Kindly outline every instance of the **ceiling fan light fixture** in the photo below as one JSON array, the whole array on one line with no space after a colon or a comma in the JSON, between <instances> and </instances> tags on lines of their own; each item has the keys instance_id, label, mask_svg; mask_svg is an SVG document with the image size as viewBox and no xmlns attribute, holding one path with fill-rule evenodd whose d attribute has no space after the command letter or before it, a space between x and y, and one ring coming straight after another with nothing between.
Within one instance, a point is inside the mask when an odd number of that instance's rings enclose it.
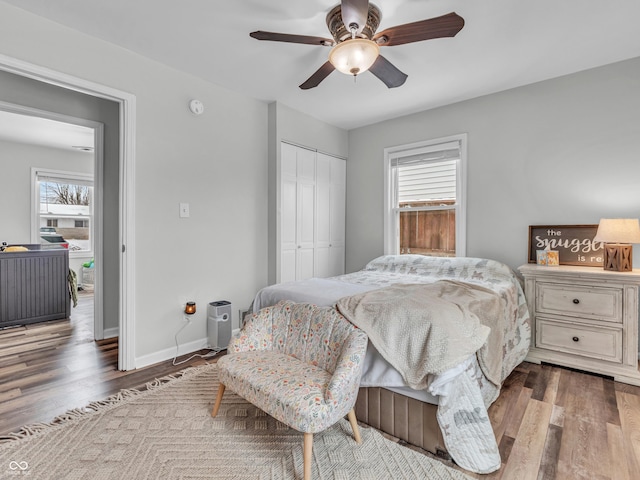
<instances>
[{"instance_id":1,"label":"ceiling fan light fixture","mask_svg":"<svg viewBox=\"0 0 640 480\"><path fill-rule=\"evenodd\" d=\"M329 55L329 62L339 71L346 74L355 76L368 70L376 60L379 54L379 47L377 43L371 40L360 38L353 38L342 42L333 47Z\"/></svg>"}]
</instances>

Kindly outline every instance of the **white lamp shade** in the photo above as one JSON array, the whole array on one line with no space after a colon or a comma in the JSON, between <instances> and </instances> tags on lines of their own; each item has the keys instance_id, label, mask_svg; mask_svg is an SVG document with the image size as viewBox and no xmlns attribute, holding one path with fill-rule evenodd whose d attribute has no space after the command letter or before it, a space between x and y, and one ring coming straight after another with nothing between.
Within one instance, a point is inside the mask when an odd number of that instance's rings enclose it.
<instances>
[{"instance_id":1,"label":"white lamp shade","mask_svg":"<svg viewBox=\"0 0 640 480\"><path fill-rule=\"evenodd\" d=\"M376 42L367 39L359 38L354 38L342 42L333 47L329 55L329 61L340 72L354 76L366 71L372 66L379 54L379 47Z\"/></svg>"},{"instance_id":2,"label":"white lamp shade","mask_svg":"<svg viewBox=\"0 0 640 480\"><path fill-rule=\"evenodd\" d=\"M640 243L640 223L638 219L601 219L598 228L594 241L606 243L620 243L627 244Z\"/></svg>"}]
</instances>

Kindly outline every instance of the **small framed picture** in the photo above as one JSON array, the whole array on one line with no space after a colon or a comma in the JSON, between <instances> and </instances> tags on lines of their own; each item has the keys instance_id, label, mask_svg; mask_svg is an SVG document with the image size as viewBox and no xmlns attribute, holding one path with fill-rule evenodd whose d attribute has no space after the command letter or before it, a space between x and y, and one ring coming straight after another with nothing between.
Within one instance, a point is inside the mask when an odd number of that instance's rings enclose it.
<instances>
[{"instance_id":1,"label":"small framed picture","mask_svg":"<svg viewBox=\"0 0 640 480\"><path fill-rule=\"evenodd\" d=\"M547 266L547 250L537 250L536 253L536 261L537 265Z\"/></svg>"},{"instance_id":2,"label":"small framed picture","mask_svg":"<svg viewBox=\"0 0 640 480\"><path fill-rule=\"evenodd\" d=\"M559 265L559 252L556 250L536 250L536 264L544 266L555 266Z\"/></svg>"}]
</instances>

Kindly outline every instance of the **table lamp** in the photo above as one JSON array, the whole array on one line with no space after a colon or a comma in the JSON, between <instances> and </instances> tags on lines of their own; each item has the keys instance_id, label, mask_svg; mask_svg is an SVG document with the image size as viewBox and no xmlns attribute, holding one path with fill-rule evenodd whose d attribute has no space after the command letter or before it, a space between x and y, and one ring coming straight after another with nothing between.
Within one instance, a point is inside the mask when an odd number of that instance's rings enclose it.
<instances>
[{"instance_id":1,"label":"table lamp","mask_svg":"<svg viewBox=\"0 0 640 480\"><path fill-rule=\"evenodd\" d=\"M640 223L638 219L603 219L600 220L596 235L593 240L604 243L604 262L603 266L605 270L624 272L632 270L632 243L640 243Z\"/></svg>"}]
</instances>

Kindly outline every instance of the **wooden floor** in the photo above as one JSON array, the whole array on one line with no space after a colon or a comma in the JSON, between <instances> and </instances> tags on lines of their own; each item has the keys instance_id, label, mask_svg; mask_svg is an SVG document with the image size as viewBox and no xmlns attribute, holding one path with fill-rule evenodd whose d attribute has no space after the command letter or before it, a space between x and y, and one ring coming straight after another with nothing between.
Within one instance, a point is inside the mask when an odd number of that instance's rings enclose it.
<instances>
[{"instance_id":1,"label":"wooden floor","mask_svg":"<svg viewBox=\"0 0 640 480\"><path fill-rule=\"evenodd\" d=\"M500 396L488 410L498 443L503 464L500 470L488 475L470 475L475 478L512 480L537 479L640 480L640 388L616 382L610 379L549 365L539 365L525 362L516 368L504 383Z\"/></svg>"},{"instance_id":2,"label":"wooden floor","mask_svg":"<svg viewBox=\"0 0 640 480\"><path fill-rule=\"evenodd\" d=\"M500 396L489 410L504 466L497 472L487 475L470 474L474 478L514 480L547 479L631 480L640 479L640 389L600 377L555 367L523 363L506 380ZM117 372L117 340L92 342L87 324L77 320L82 317L77 310L72 312L72 320L52 322L0 331L0 436L16 430L23 425L51 421L55 416L115 393L121 389L139 387L152 380L180 370L187 366L216 361L197 358L176 367L171 361L129 372Z\"/></svg>"},{"instance_id":3,"label":"wooden floor","mask_svg":"<svg viewBox=\"0 0 640 480\"><path fill-rule=\"evenodd\" d=\"M93 401L102 399L123 389L140 387L155 379L181 370L189 366L202 364L206 361L198 358L177 366L172 365L172 361L127 372L117 371L118 353L118 338L93 342L93 295L80 293L78 306L71 311L71 319L10 328L0 330L0 436L15 431L24 425L42 422L50 422L54 417L74 408L82 407ZM186 356L177 358L177 362L184 360Z\"/></svg>"}]
</instances>

